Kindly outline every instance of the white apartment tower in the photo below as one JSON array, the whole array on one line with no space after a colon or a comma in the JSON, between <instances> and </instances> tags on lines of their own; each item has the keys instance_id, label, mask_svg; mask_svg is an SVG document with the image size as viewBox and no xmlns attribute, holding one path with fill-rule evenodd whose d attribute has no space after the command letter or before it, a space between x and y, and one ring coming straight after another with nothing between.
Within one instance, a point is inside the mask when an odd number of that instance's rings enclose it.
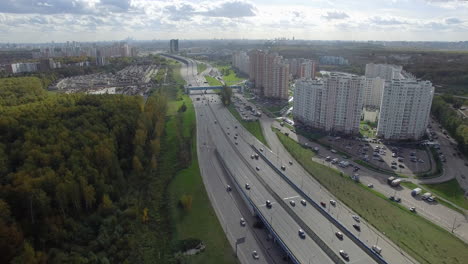
<instances>
[{"instance_id":1,"label":"white apartment tower","mask_svg":"<svg viewBox=\"0 0 468 264\"><path fill-rule=\"evenodd\" d=\"M350 74L336 73L332 73L329 77L322 78L324 80L300 79L296 83L293 112L295 118L313 127L331 132L338 132L348 134L355 134L359 133L359 126L363 103L363 92L366 78Z\"/></svg>"},{"instance_id":2,"label":"white apartment tower","mask_svg":"<svg viewBox=\"0 0 468 264\"><path fill-rule=\"evenodd\" d=\"M250 64L249 60L249 56L246 52L242 51L237 51L239 52L234 52L232 56L232 65L236 68L241 72L245 74L249 74Z\"/></svg>"},{"instance_id":3,"label":"white apartment tower","mask_svg":"<svg viewBox=\"0 0 468 264\"><path fill-rule=\"evenodd\" d=\"M382 98L377 132L377 136L387 139L394 140L404 140L408 139L415 140L420 139L424 134L429 121L430 110L434 93L434 89L431 82L427 81L421 81L414 79L402 79L400 80L394 79L391 81L387 81L384 89Z\"/></svg>"},{"instance_id":4,"label":"white apartment tower","mask_svg":"<svg viewBox=\"0 0 468 264\"><path fill-rule=\"evenodd\" d=\"M381 99L383 92L385 84L385 80L379 77L374 77L376 78L366 78L364 86L364 93L363 97L364 107L374 109L379 109L380 107Z\"/></svg>"},{"instance_id":5,"label":"white apartment tower","mask_svg":"<svg viewBox=\"0 0 468 264\"><path fill-rule=\"evenodd\" d=\"M393 65L387 64L380 64L368 63L370 64L366 64L365 73L365 77L370 78L372 78L379 77L388 81L392 80L393 79L401 79L403 78L402 71L402 66Z\"/></svg>"}]
</instances>

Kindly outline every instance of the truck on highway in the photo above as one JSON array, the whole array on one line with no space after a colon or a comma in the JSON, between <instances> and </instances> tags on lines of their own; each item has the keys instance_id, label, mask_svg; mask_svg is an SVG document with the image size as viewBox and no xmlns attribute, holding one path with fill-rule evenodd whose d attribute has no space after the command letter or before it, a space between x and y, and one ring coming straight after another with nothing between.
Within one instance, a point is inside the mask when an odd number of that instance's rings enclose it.
<instances>
[{"instance_id":1,"label":"truck on highway","mask_svg":"<svg viewBox=\"0 0 468 264\"><path fill-rule=\"evenodd\" d=\"M421 199L425 200L431 197L433 195L431 193L427 192L423 194L421 198Z\"/></svg>"},{"instance_id":2,"label":"truck on highway","mask_svg":"<svg viewBox=\"0 0 468 264\"><path fill-rule=\"evenodd\" d=\"M420 188L416 188L411 191L411 195L414 197L418 195L422 192L422 189Z\"/></svg>"}]
</instances>

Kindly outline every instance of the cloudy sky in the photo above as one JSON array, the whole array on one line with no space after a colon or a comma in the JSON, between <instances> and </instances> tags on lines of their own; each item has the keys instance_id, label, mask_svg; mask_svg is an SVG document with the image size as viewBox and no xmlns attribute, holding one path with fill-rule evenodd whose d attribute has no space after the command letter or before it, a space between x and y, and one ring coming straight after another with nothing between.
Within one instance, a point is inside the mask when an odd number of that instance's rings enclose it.
<instances>
[{"instance_id":1,"label":"cloudy sky","mask_svg":"<svg viewBox=\"0 0 468 264\"><path fill-rule=\"evenodd\" d=\"M0 0L0 42L41 42L74 40L80 41L118 40L130 37L141 40L179 38L184 39L243 38L265 38L269 39L281 37L301 39L342 40L411 40L456 41L468 40L468 0L251 0L168 0L164 1L150 0Z\"/></svg>"}]
</instances>

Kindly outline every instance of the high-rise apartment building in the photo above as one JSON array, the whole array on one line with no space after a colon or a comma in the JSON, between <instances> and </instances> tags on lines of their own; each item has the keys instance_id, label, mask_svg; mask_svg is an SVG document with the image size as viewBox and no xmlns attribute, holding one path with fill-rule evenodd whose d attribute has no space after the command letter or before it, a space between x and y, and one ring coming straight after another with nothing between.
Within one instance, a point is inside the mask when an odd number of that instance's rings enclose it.
<instances>
[{"instance_id":1,"label":"high-rise apartment building","mask_svg":"<svg viewBox=\"0 0 468 264\"><path fill-rule=\"evenodd\" d=\"M377 136L387 139L394 140L402 140L409 139L416 140L421 138L424 134L428 125L431 106L434 93L434 89L431 82L427 81L421 81L414 79L394 79L391 81L387 81L385 85L381 102L380 113L378 121Z\"/></svg>"},{"instance_id":2,"label":"high-rise apartment building","mask_svg":"<svg viewBox=\"0 0 468 264\"><path fill-rule=\"evenodd\" d=\"M330 132L338 132L348 134L355 134L359 133L359 126L363 103L363 94L365 82L365 77L358 76L350 74L336 73L331 73L331 75L320 80L306 79L301 79L297 81L294 95L294 101L293 114L296 119L310 126Z\"/></svg>"},{"instance_id":3,"label":"high-rise apartment building","mask_svg":"<svg viewBox=\"0 0 468 264\"><path fill-rule=\"evenodd\" d=\"M316 62L312 60L300 58L298 59L294 58L289 60L288 61L290 69L290 74L291 74L293 78L315 78L316 64Z\"/></svg>"},{"instance_id":4,"label":"high-rise apartment building","mask_svg":"<svg viewBox=\"0 0 468 264\"><path fill-rule=\"evenodd\" d=\"M170 42L170 53L175 53L179 52L179 46L178 39L171 39Z\"/></svg>"},{"instance_id":5,"label":"high-rise apartment building","mask_svg":"<svg viewBox=\"0 0 468 264\"><path fill-rule=\"evenodd\" d=\"M232 56L232 63L233 67L237 68L240 72L245 74L249 74L250 70L250 61L249 56L246 52L242 51L237 51L239 52L234 52Z\"/></svg>"},{"instance_id":6,"label":"high-rise apartment building","mask_svg":"<svg viewBox=\"0 0 468 264\"><path fill-rule=\"evenodd\" d=\"M264 96L279 99L288 99L289 79L289 65L284 62L283 58L276 53L270 53L259 50L254 50L249 53L249 74L251 81L254 81L255 85L256 93L261 94Z\"/></svg>"},{"instance_id":7,"label":"high-rise apartment building","mask_svg":"<svg viewBox=\"0 0 468 264\"><path fill-rule=\"evenodd\" d=\"M387 64L380 64L368 63L370 64L366 64L365 73L365 77L372 78L379 77L388 81L392 80L393 79L400 79L404 78L402 74L402 66L393 65Z\"/></svg>"},{"instance_id":8,"label":"high-rise apartment building","mask_svg":"<svg viewBox=\"0 0 468 264\"><path fill-rule=\"evenodd\" d=\"M364 107L374 109L379 109L380 107L382 94L384 89L385 84L385 80L379 77L374 77L376 78L366 78L364 88L364 92L363 101Z\"/></svg>"}]
</instances>

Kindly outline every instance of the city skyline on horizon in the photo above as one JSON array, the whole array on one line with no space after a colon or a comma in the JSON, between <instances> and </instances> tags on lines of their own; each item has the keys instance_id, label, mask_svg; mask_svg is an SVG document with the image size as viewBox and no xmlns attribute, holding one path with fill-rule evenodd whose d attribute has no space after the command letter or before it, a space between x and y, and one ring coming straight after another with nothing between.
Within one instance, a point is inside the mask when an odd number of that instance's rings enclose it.
<instances>
[{"instance_id":1,"label":"city skyline on horizon","mask_svg":"<svg viewBox=\"0 0 468 264\"><path fill-rule=\"evenodd\" d=\"M223 0L207 1L199 0L161 1L139 0L21 0L17 1L6 0L0 7L0 43L34 43L63 42L74 40L81 42L115 41L129 38L144 40L168 40L174 38L190 40L215 39L273 39L281 37L302 40L383 41L468 41L468 0L403 0L381 1L364 0L353 3L343 0L320 0L314 1L294 0L288 1L278 0L266 1Z\"/></svg>"}]
</instances>

